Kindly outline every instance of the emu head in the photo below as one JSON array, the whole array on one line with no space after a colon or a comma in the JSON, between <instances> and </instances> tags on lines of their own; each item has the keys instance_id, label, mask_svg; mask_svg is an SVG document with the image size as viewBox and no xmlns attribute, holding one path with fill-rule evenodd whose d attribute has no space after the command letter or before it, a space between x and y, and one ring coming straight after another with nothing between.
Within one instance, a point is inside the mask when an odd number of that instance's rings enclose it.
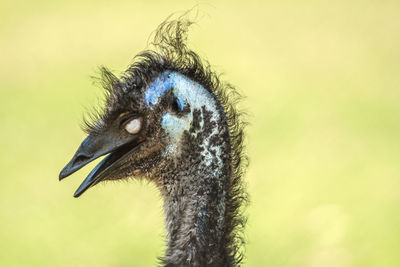
<instances>
[{"instance_id":1,"label":"emu head","mask_svg":"<svg viewBox=\"0 0 400 267\"><path fill-rule=\"evenodd\" d=\"M213 131L218 131L217 123L227 123L220 115L222 108L217 101L214 95L202 85L186 76L179 71L161 67L159 71L149 71L153 74L144 81L137 78L140 76L131 76L122 82L104 69L104 75L112 80L104 112L88 129L89 135L82 143L71 160L60 173L60 179L66 177L100 156L107 155L91 172L75 193L76 198L90 187L104 180L112 180L133 177L144 177L156 180L165 167L182 160L182 153L187 153L187 144L184 137L190 130L194 131L196 123L199 127L206 124L211 127L210 122L215 126ZM213 151L221 154L220 148L216 147ZM206 160L208 156L207 151L202 153ZM202 114L208 114L212 116L206 119ZM230 135L225 135L228 139Z\"/></svg>"},{"instance_id":2,"label":"emu head","mask_svg":"<svg viewBox=\"0 0 400 267\"><path fill-rule=\"evenodd\" d=\"M240 119L240 114L235 107L238 95L232 86L219 81L218 77L211 69L207 62L203 63L195 52L187 48L185 44L187 27L192 23L185 20L174 20L162 23L156 32L153 44L155 49L144 51L136 57L134 62L119 79L105 68L102 68L102 81L106 91L105 105L101 112L95 114L90 122L86 121L85 129L88 134L71 160L60 173L60 179L65 178L97 158L106 155L104 159L94 168L76 191L74 196L78 197L89 188L102 181L143 177L155 182L163 195L169 240L166 255L163 260L166 266L205 266L210 264L214 266L230 266L241 261L241 257L238 249L242 241L240 233L245 221L239 208L246 198L246 194L242 188L241 177L246 158L243 154L243 124Z\"/></svg>"},{"instance_id":3,"label":"emu head","mask_svg":"<svg viewBox=\"0 0 400 267\"><path fill-rule=\"evenodd\" d=\"M242 130L236 111L227 100L226 93L236 94L229 84L221 84L216 74L211 71L208 64L203 64L197 54L187 48L185 44L187 29L191 22L177 20L161 24L157 31L153 44L156 49L143 51L136 57L134 62L119 79L105 68L102 68L102 81L106 91L105 107L89 122L85 121L88 137L84 140L71 160L60 173L60 180L70 175L98 157L107 155L90 173L73 196L78 197L89 188L104 180L114 180L132 177L145 177L155 181L172 168L176 169L179 164L182 168L193 169L193 164L203 169L207 175L215 176L224 173L226 177L230 177L233 164L238 177L240 173ZM180 176L176 171L168 173L171 176ZM206 169L214 169L215 173L207 173Z\"/></svg>"}]
</instances>

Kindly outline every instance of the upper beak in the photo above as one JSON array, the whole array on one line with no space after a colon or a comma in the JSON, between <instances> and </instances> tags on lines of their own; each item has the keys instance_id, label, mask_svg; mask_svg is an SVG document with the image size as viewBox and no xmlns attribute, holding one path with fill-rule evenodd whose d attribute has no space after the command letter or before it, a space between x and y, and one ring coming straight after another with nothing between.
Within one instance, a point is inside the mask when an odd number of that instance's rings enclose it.
<instances>
[{"instance_id":1,"label":"upper beak","mask_svg":"<svg viewBox=\"0 0 400 267\"><path fill-rule=\"evenodd\" d=\"M128 152L136 146L143 140L136 135L131 135L124 138L112 133L103 133L105 134L90 135L84 139L72 159L62 170L59 176L59 180L63 179L99 157L109 153L89 174L76 191L73 197L78 197L89 188L93 186L105 178L105 173L112 165L114 163L120 159Z\"/></svg>"}]
</instances>

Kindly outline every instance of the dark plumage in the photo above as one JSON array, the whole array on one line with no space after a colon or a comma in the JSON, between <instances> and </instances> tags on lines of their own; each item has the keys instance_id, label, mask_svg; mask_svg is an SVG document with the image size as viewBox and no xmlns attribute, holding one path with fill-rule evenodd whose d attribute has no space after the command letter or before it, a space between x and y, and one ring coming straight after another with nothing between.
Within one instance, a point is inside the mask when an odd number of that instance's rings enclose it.
<instances>
[{"instance_id":1,"label":"dark plumage","mask_svg":"<svg viewBox=\"0 0 400 267\"><path fill-rule=\"evenodd\" d=\"M201 60L199 56L186 46L186 34L191 22L183 19L167 21L161 24L156 32L153 44L154 49L144 51L135 57L134 62L119 79L106 68L102 68L102 81L107 93L104 110L91 116L91 121L85 120L85 130L89 135L82 143L75 155L59 175L61 180L101 155L109 154L89 175L74 195L77 197L92 186L104 180L113 180L134 177L141 177L153 181L160 190L164 200L168 238L166 255L161 259L164 266L235 266L240 264L242 257L239 249L243 241L241 234L245 221L241 213L241 205L246 202L246 194L243 189L241 178L247 161L243 151L244 124L236 107L239 96L231 84L221 82L208 63Z\"/></svg>"}]
</instances>

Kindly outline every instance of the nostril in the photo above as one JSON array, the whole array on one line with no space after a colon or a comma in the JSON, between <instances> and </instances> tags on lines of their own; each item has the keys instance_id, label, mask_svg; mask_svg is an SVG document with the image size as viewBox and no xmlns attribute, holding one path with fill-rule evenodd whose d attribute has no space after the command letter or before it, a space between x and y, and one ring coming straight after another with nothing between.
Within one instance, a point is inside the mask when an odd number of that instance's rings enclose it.
<instances>
[{"instance_id":1,"label":"nostril","mask_svg":"<svg viewBox=\"0 0 400 267\"><path fill-rule=\"evenodd\" d=\"M59 178L59 180L61 180L66 177L70 175L88 163L94 158L96 158L92 155L88 155L84 153L81 152L77 154L79 155L75 155L71 161L66 165L60 173Z\"/></svg>"},{"instance_id":2,"label":"nostril","mask_svg":"<svg viewBox=\"0 0 400 267\"><path fill-rule=\"evenodd\" d=\"M84 155L80 155L78 156L77 156L74 162L74 165L79 165L84 162L88 161L91 157Z\"/></svg>"}]
</instances>

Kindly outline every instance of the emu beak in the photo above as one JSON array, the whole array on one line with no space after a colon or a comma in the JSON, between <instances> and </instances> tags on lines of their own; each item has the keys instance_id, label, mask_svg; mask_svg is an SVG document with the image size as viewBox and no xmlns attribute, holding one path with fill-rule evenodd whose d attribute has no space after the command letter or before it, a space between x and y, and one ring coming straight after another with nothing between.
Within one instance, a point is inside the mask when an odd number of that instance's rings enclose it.
<instances>
[{"instance_id":1,"label":"emu beak","mask_svg":"<svg viewBox=\"0 0 400 267\"><path fill-rule=\"evenodd\" d=\"M144 138L139 136L139 134L130 135L126 137L121 137L116 133L110 132L96 135L90 135L84 139L72 159L62 170L59 176L59 181L65 178L97 158L104 155L108 154L89 174L76 191L73 197L78 197L88 189L106 178L107 174L113 169L113 165L120 160L134 148L144 141Z\"/></svg>"}]
</instances>

